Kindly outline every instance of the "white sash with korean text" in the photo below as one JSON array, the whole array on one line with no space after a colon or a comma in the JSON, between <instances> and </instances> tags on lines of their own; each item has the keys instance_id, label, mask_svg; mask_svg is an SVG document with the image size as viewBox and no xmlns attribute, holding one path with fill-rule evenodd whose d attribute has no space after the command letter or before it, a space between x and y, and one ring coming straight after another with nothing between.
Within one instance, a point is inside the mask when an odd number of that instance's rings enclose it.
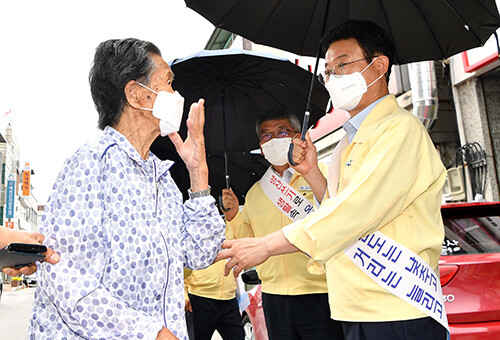
<instances>
[{"instance_id":1,"label":"white sash with korean text","mask_svg":"<svg viewBox=\"0 0 500 340\"><path fill-rule=\"evenodd\" d=\"M275 174L271 167L270 167L263 176L260 181L262 189L266 195L280 211L292 221L300 220L313 210L313 204L299 193L298 191L282 181L279 175Z\"/></svg>"},{"instance_id":2,"label":"white sash with korean text","mask_svg":"<svg viewBox=\"0 0 500 340\"><path fill-rule=\"evenodd\" d=\"M343 251L351 261L375 282L394 295L435 319L449 331L439 276L433 270L422 258L409 249L388 237L378 231L361 239Z\"/></svg>"}]
</instances>

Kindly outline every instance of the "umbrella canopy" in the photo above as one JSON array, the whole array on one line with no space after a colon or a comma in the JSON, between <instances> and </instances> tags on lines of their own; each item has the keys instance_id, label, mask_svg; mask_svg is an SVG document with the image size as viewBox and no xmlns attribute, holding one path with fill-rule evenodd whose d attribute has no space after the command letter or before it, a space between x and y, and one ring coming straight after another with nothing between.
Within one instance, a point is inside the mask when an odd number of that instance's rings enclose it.
<instances>
[{"instance_id":1,"label":"umbrella canopy","mask_svg":"<svg viewBox=\"0 0 500 340\"><path fill-rule=\"evenodd\" d=\"M185 97L184 119L179 132L184 139L187 135L186 120L190 104L201 98L205 99L206 120L204 129L207 157L210 174L209 180L214 196L219 195L225 186L226 167L231 179L231 186L242 204L247 190L260 178L269 165L260 154L250 154L251 151L259 148L258 136L255 130L255 124L259 116L264 112L271 109L283 109L302 119L307 102L311 73L285 59L268 54L234 49L215 51L203 51L188 57L171 62L171 68L175 75L173 87ZM168 137L159 137L152 145L151 149L159 158L175 160L177 164L172 167L172 175L185 195L189 186L189 175ZM313 124L325 113L329 96L325 88L316 81L310 107L311 116L310 123Z\"/></svg>"},{"instance_id":2,"label":"umbrella canopy","mask_svg":"<svg viewBox=\"0 0 500 340\"><path fill-rule=\"evenodd\" d=\"M396 48L396 64L401 64L426 60L441 60L468 49L480 46L491 36L500 25L500 17L494 0L381 0L377 1L359 0L215 0L185 0L187 6L201 14L216 26L238 34L254 42L278 48L301 55L316 56L323 24L326 17L326 28L339 24L348 19L369 20L379 25L391 36Z\"/></svg>"}]
</instances>

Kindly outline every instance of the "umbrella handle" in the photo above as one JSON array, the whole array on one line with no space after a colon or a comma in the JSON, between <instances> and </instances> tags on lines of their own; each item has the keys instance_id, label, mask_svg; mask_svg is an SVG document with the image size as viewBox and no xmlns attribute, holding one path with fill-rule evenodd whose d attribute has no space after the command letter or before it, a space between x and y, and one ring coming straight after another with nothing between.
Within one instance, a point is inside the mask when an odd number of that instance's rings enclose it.
<instances>
[{"instance_id":1,"label":"umbrella handle","mask_svg":"<svg viewBox=\"0 0 500 340\"><path fill-rule=\"evenodd\" d=\"M294 144L292 143L290 143L288 151L288 161L291 166L295 166L298 164L293 161L293 154Z\"/></svg>"},{"instance_id":2,"label":"umbrella handle","mask_svg":"<svg viewBox=\"0 0 500 340\"><path fill-rule=\"evenodd\" d=\"M307 131L308 121L309 123L310 112L306 110L304 117L302 127L301 140L305 141L305 136ZM294 166L299 165L293 161L293 154L294 144L290 142L288 153L288 161L290 165Z\"/></svg>"}]
</instances>

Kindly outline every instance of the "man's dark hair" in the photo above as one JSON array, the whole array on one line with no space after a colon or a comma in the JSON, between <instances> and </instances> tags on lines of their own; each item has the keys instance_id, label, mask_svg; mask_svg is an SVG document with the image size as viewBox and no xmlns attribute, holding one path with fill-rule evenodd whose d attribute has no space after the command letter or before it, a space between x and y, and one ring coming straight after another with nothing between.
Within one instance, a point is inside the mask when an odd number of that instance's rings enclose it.
<instances>
[{"instance_id":1,"label":"man's dark hair","mask_svg":"<svg viewBox=\"0 0 500 340\"><path fill-rule=\"evenodd\" d=\"M358 43L363 52L364 57L368 58L377 55L385 55L389 60L388 72L386 74L386 80L389 81L389 77L391 72L391 68L394 62L394 44L388 35L381 27L374 23L369 21L355 20L349 20L339 25L332 27L323 37L320 41L323 57L331 44L340 40L355 39Z\"/></svg>"},{"instance_id":2,"label":"man's dark hair","mask_svg":"<svg viewBox=\"0 0 500 340\"><path fill-rule=\"evenodd\" d=\"M255 127L257 135L259 135L259 131L260 127L263 122L271 120L286 119L290 122L290 124L295 131L300 132L301 128L301 124L297 116L291 113L287 112L283 109L273 109L266 111L260 115L257 121Z\"/></svg>"},{"instance_id":3,"label":"man's dark hair","mask_svg":"<svg viewBox=\"0 0 500 340\"><path fill-rule=\"evenodd\" d=\"M89 75L89 80L93 101L99 115L98 125L99 129L103 129L107 126L113 126L118 123L124 106L127 101L124 91L125 85L131 80L137 80L149 86L149 77L155 66L152 54L161 55L160 50L152 43L132 38L126 39L114 39L103 42L97 47L95 54L93 63Z\"/></svg>"}]
</instances>

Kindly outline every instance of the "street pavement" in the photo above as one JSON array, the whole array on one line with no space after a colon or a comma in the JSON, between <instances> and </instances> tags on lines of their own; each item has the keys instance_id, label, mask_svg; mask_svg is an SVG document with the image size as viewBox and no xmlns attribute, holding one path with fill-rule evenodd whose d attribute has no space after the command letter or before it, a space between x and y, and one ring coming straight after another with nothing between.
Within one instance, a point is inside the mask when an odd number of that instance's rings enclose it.
<instances>
[{"instance_id":1,"label":"street pavement","mask_svg":"<svg viewBox=\"0 0 500 340\"><path fill-rule=\"evenodd\" d=\"M29 319L33 301L34 295L36 288L12 288L9 284L4 284L4 289L0 303L0 340L15 339L27 339Z\"/></svg>"},{"instance_id":2,"label":"street pavement","mask_svg":"<svg viewBox=\"0 0 500 340\"><path fill-rule=\"evenodd\" d=\"M0 303L0 340L12 339L17 340L27 339L29 320L36 288L35 287L27 288L12 288L9 284L4 284L4 291ZM211 340L223 340L218 333L215 333Z\"/></svg>"}]
</instances>

